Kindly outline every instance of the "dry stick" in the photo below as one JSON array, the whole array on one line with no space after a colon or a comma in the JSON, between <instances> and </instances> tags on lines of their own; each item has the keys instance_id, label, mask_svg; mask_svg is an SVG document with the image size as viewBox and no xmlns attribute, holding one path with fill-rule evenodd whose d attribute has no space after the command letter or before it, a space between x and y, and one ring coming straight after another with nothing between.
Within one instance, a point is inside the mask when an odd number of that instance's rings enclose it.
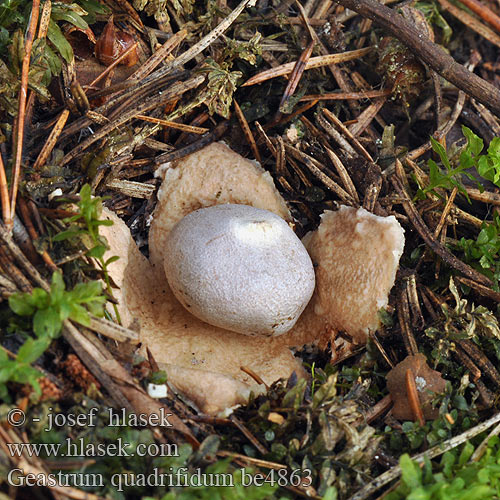
<instances>
[{"instance_id":1,"label":"dry stick","mask_svg":"<svg viewBox=\"0 0 500 500\"><path fill-rule=\"evenodd\" d=\"M239 105L235 99L233 99L233 102L237 118L247 140L250 145L255 158L260 164L262 161L255 139L253 135L246 119Z\"/></svg>"},{"instance_id":2,"label":"dry stick","mask_svg":"<svg viewBox=\"0 0 500 500\"><path fill-rule=\"evenodd\" d=\"M338 129L349 139L353 147L357 150L360 155L365 157L369 161L373 162L373 158L371 156L358 140L349 130L337 117L336 115L326 108L323 108L323 112L328 119L333 122Z\"/></svg>"},{"instance_id":3,"label":"dry stick","mask_svg":"<svg viewBox=\"0 0 500 500\"><path fill-rule=\"evenodd\" d=\"M132 51L136 50L138 46L137 41L129 47L103 71L90 83L85 88L92 88L100 81L106 76L118 65L124 60L125 60Z\"/></svg>"},{"instance_id":4,"label":"dry stick","mask_svg":"<svg viewBox=\"0 0 500 500\"><path fill-rule=\"evenodd\" d=\"M202 127L197 127L193 126L162 119L139 114L134 117L135 118L157 124L167 127L179 130L190 133L201 135L207 133L210 129Z\"/></svg>"},{"instance_id":5,"label":"dry stick","mask_svg":"<svg viewBox=\"0 0 500 500\"><path fill-rule=\"evenodd\" d=\"M112 122L104 126L94 134L90 136L62 158L61 165L65 165L83 151L95 142L105 136L111 131L138 115L150 110L158 107L173 99L183 93L200 85L204 79L200 74L184 82L176 82L161 94L148 99L137 107L125 113L118 117Z\"/></svg>"},{"instance_id":6,"label":"dry stick","mask_svg":"<svg viewBox=\"0 0 500 500\"><path fill-rule=\"evenodd\" d=\"M158 64L172 52L184 39L187 35L187 30L182 29L165 42L155 53L130 76L126 80L139 80L147 76L150 72L154 70Z\"/></svg>"},{"instance_id":7,"label":"dry stick","mask_svg":"<svg viewBox=\"0 0 500 500\"><path fill-rule=\"evenodd\" d=\"M11 220L10 204L8 192L8 186L3 159L0 152L0 197L2 208L2 215L4 223L7 223L7 221Z\"/></svg>"},{"instance_id":8,"label":"dry stick","mask_svg":"<svg viewBox=\"0 0 500 500\"><path fill-rule=\"evenodd\" d=\"M384 28L406 45L418 57L449 82L492 109L494 113L500 116L500 90L495 87L480 77L469 71L458 63L441 48L437 45L422 37L418 31L400 15L393 10L379 3L375 0L336 0L342 5L374 21Z\"/></svg>"},{"instance_id":9,"label":"dry stick","mask_svg":"<svg viewBox=\"0 0 500 500\"><path fill-rule=\"evenodd\" d=\"M69 110L65 108L59 116L56 123L53 128L50 134L38 156L33 166L33 170L38 170L48 159L65 125L69 115Z\"/></svg>"},{"instance_id":10,"label":"dry stick","mask_svg":"<svg viewBox=\"0 0 500 500\"><path fill-rule=\"evenodd\" d=\"M358 100L374 98L381 97L386 97L392 94L392 89L386 89L384 90L371 90L355 92L344 92L332 93L318 94L304 95L298 102L316 100Z\"/></svg>"},{"instance_id":11,"label":"dry stick","mask_svg":"<svg viewBox=\"0 0 500 500\"><path fill-rule=\"evenodd\" d=\"M459 0L471 10L477 14L486 22L491 26L500 32L500 17L496 14L484 4L476 0Z\"/></svg>"},{"instance_id":12,"label":"dry stick","mask_svg":"<svg viewBox=\"0 0 500 500\"><path fill-rule=\"evenodd\" d=\"M10 210L9 219L4 220L8 230L12 231L13 218L15 211L17 191L20 178L23 146L25 114L28 86L28 77L32 47L39 15L40 0L33 0L29 26L27 32L25 43L21 77L21 85L19 93L18 105L17 132L13 173L10 196Z\"/></svg>"},{"instance_id":13,"label":"dry stick","mask_svg":"<svg viewBox=\"0 0 500 500\"><path fill-rule=\"evenodd\" d=\"M413 460L422 464L425 458L432 459L452 449L469 440L473 437L483 432L494 425L500 422L500 411L496 415L459 435L449 439L443 443L438 444L430 449L412 457ZM401 467L398 465L382 474L367 484L355 494L351 496L349 500L366 500L376 491L401 475Z\"/></svg>"},{"instance_id":14,"label":"dry stick","mask_svg":"<svg viewBox=\"0 0 500 500\"><path fill-rule=\"evenodd\" d=\"M367 54L373 50L372 46L367 48L322 56L318 56L310 58L305 67L306 70L312 69L357 59ZM252 77L243 84L242 87L254 85L260 83L269 79L287 75L292 72L297 62L291 62L278 66L278 67L263 71Z\"/></svg>"},{"instance_id":15,"label":"dry stick","mask_svg":"<svg viewBox=\"0 0 500 500\"><path fill-rule=\"evenodd\" d=\"M457 258L445 247L434 239L432 234L424 222L414 205L409 198L400 180L396 176L392 176L391 181L396 191L403 201L401 202L407 214L413 225L424 241L431 250L442 258L446 263L460 272L469 278L483 285L491 287L492 283L490 279L472 268Z\"/></svg>"}]
</instances>

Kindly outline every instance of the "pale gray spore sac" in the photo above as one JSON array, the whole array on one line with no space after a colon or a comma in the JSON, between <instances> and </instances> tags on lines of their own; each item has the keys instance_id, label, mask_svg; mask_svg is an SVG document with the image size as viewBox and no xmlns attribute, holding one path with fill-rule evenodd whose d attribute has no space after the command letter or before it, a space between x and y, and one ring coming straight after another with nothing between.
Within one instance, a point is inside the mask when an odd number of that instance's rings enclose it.
<instances>
[{"instance_id":1,"label":"pale gray spore sac","mask_svg":"<svg viewBox=\"0 0 500 500\"><path fill-rule=\"evenodd\" d=\"M315 284L314 271L311 260L304 246L284 220L271 212L245 205L227 204L202 209L192 212L179 221L168 236L165 251L164 269L170 286L176 297L187 310L200 319L212 325L248 335L275 336L283 334L292 328L312 296Z\"/></svg>"}]
</instances>

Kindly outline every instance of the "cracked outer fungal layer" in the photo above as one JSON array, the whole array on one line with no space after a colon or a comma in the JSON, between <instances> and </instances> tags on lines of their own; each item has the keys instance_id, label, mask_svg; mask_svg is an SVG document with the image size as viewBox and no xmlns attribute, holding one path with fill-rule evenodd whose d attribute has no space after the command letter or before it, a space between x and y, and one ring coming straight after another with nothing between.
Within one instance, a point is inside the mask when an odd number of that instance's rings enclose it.
<instances>
[{"instance_id":1,"label":"cracked outer fungal layer","mask_svg":"<svg viewBox=\"0 0 500 500\"><path fill-rule=\"evenodd\" d=\"M166 276L173 293L188 311L209 324L247 335L278 336L290 330L308 303L314 290L315 277L310 257L302 243L284 220L271 212L246 205L224 204L198 210L189 214L176 224L166 242L164 268Z\"/></svg>"},{"instance_id":2,"label":"cracked outer fungal layer","mask_svg":"<svg viewBox=\"0 0 500 500\"><path fill-rule=\"evenodd\" d=\"M375 331L379 324L378 311L387 306L389 293L394 283L397 269L404 246L404 230L394 216L384 217L377 216L361 208L357 209L342 205L337 212L328 211L321 215L321 223L317 231L306 236L303 241L316 267L316 292L311 303L316 315L324 318L329 327L347 332L358 343L365 343L369 333Z\"/></svg>"}]
</instances>

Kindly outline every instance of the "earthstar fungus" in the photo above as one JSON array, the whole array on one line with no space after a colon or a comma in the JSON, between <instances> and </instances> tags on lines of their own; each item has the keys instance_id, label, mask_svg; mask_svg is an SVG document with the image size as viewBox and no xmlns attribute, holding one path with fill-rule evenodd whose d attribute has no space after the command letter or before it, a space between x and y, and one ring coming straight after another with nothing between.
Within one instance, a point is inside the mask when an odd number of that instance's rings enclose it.
<instances>
[{"instance_id":1,"label":"earthstar fungus","mask_svg":"<svg viewBox=\"0 0 500 500\"><path fill-rule=\"evenodd\" d=\"M377 217L361 209L342 207L338 211L324 213L318 230L306 236L304 243L316 268L316 287L311 300L295 325L287 332L275 337L250 336L252 329L239 333L208 324L194 316L179 303L165 277L164 266L170 257L168 249L168 236L177 222L189 213L201 208L224 204L248 205L270 211L287 221L292 219L284 201L276 189L269 174L256 163L243 158L221 143L216 143L165 167L160 174L163 178L151 224L149 244L150 260L146 259L138 250L126 225L115 216L109 215L116 223L110 228L103 227L110 244L109 255L118 255L122 258L111 267L112 278L121 289L117 295L121 315L133 325L139 323L142 348L149 348L160 367L166 371L169 382L205 413L221 413L227 408L247 401L251 391L258 393L265 390L265 386L257 384L241 367L248 368L269 385L280 378L288 378L294 370L299 377L307 376L299 359L295 358L289 348L313 342L337 329L344 329L358 343L364 343L369 332L375 330L378 324L377 310L387 304L387 296L393 284L404 241L402 229L394 217Z\"/></svg>"}]
</instances>

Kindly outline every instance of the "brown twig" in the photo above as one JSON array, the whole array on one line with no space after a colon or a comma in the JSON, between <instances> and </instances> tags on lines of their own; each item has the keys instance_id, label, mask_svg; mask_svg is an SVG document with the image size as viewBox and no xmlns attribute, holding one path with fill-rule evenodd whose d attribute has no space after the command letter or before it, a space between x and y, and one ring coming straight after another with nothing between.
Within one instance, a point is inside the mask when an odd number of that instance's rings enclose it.
<instances>
[{"instance_id":1,"label":"brown twig","mask_svg":"<svg viewBox=\"0 0 500 500\"><path fill-rule=\"evenodd\" d=\"M8 190L8 186L5 169L1 152L0 155L0 198L2 206L2 215L4 223L5 224L12 219L11 218L10 204Z\"/></svg>"},{"instance_id":2,"label":"brown twig","mask_svg":"<svg viewBox=\"0 0 500 500\"><path fill-rule=\"evenodd\" d=\"M469 71L459 64L440 47L421 36L419 31L394 10L385 6L374 0L337 0L341 5L357 12L363 16L368 17L387 30L402 42L418 57L444 78L491 109L495 114L500 115L500 90L495 87L480 77Z\"/></svg>"},{"instance_id":3,"label":"brown twig","mask_svg":"<svg viewBox=\"0 0 500 500\"><path fill-rule=\"evenodd\" d=\"M263 455L268 454L268 451L249 430L235 415L231 415L230 419L234 424L245 436L259 452Z\"/></svg>"},{"instance_id":4,"label":"brown twig","mask_svg":"<svg viewBox=\"0 0 500 500\"><path fill-rule=\"evenodd\" d=\"M22 63L21 84L18 101L17 134L15 145L15 150L14 163L10 196L10 210L9 217L5 222L8 231L12 231L13 218L15 211L17 192L20 179L23 147L25 116L26 104L28 89L28 76L30 65L32 47L39 15L40 0L34 0L32 3L31 15L25 41L23 62Z\"/></svg>"},{"instance_id":5,"label":"brown twig","mask_svg":"<svg viewBox=\"0 0 500 500\"><path fill-rule=\"evenodd\" d=\"M69 116L69 110L65 109L59 116L56 123L50 133L43 147L33 165L33 170L39 170L45 163L49 157L64 127Z\"/></svg>"},{"instance_id":6,"label":"brown twig","mask_svg":"<svg viewBox=\"0 0 500 500\"><path fill-rule=\"evenodd\" d=\"M255 139L253 135L246 119L239 105L235 99L233 99L234 106L236 115L245 136L254 154L255 159L261 163L262 161Z\"/></svg>"},{"instance_id":7,"label":"brown twig","mask_svg":"<svg viewBox=\"0 0 500 500\"><path fill-rule=\"evenodd\" d=\"M410 326L410 319L408 299L406 288L400 290L398 297L398 317L399 321L404 344L407 351L408 355L416 355L418 352L418 347Z\"/></svg>"},{"instance_id":8,"label":"brown twig","mask_svg":"<svg viewBox=\"0 0 500 500\"><path fill-rule=\"evenodd\" d=\"M280 102L279 109L280 113L286 112L287 103L293 95L306 68L307 63L311 56L314 47L314 43L312 40L304 51L296 63L290 75L288 83Z\"/></svg>"},{"instance_id":9,"label":"brown twig","mask_svg":"<svg viewBox=\"0 0 500 500\"><path fill-rule=\"evenodd\" d=\"M402 201L402 204L411 222L426 244L449 265L456 269L467 277L483 285L491 287L492 283L490 279L485 276L463 262L456 257L445 247L434 239L432 234L424 222L414 205L409 198L400 180L396 176L392 176L391 181Z\"/></svg>"},{"instance_id":10,"label":"brown twig","mask_svg":"<svg viewBox=\"0 0 500 500\"><path fill-rule=\"evenodd\" d=\"M371 90L356 92L344 92L319 94L305 95L299 101L322 100L359 100L375 98L380 97L386 97L392 94L392 89L385 89L383 90Z\"/></svg>"}]
</instances>

